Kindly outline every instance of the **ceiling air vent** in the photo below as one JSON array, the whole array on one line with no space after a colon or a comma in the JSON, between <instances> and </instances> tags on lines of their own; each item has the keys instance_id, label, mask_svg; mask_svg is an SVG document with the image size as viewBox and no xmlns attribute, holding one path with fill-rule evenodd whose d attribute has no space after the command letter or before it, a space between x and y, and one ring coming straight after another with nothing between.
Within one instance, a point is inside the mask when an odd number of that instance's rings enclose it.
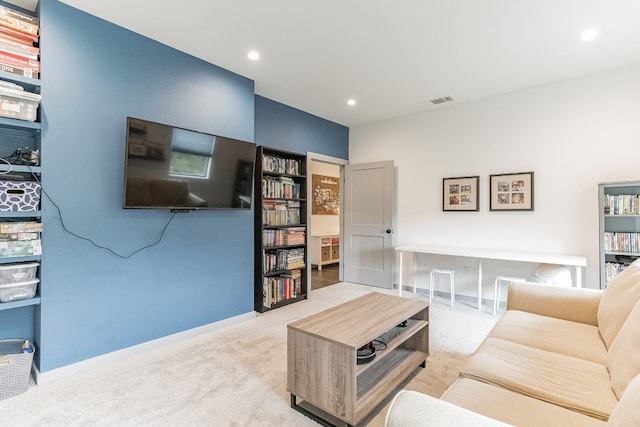
<instances>
[{"instance_id":1,"label":"ceiling air vent","mask_svg":"<svg viewBox=\"0 0 640 427\"><path fill-rule=\"evenodd\" d=\"M429 102L434 105L437 105L442 104L448 102L452 102L453 100L454 99L449 96L444 97L430 100Z\"/></svg>"}]
</instances>

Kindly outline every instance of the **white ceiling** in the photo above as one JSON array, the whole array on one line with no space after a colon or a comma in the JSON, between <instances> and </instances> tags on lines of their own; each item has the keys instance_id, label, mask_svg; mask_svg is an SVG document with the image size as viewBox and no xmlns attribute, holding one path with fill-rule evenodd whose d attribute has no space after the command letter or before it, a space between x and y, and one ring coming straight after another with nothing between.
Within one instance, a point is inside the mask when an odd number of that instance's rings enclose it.
<instances>
[{"instance_id":1,"label":"white ceiling","mask_svg":"<svg viewBox=\"0 0 640 427\"><path fill-rule=\"evenodd\" d=\"M427 101L449 95L457 102L464 102L640 62L640 0L324 0L320 1L290 0L135 0L60 0L72 6L254 80L257 94L347 126L352 126L447 106L434 107ZM586 28L598 29L600 36L590 43L580 42L579 35ZM261 59L255 63L247 59L247 52L253 48L261 53ZM356 98L357 106L346 106L347 98Z\"/></svg>"}]
</instances>

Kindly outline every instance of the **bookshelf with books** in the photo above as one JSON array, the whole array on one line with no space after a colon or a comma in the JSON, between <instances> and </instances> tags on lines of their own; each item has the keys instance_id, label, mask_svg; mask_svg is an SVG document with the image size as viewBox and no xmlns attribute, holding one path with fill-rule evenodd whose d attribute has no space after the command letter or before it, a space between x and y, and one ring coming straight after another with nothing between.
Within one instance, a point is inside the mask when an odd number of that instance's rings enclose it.
<instances>
[{"instance_id":1,"label":"bookshelf with books","mask_svg":"<svg viewBox=\"0 0 640 427\"><path fill-rule=\"evenodd\" d=\"M306 155L259 146L257 150L257 158L255 176L255 274L254 309L259 312L266 312L307 298L307 205L305 197L306 191Z\"/></svg>"},{"instance_id":2,"label":"bookshelf with books","mask_svg":"<svg viewBox=\"0 0 640 427\"><path fill-rule=\"evenodd\" d=\"M603 290L615 275L622 271L632 262L640 257L640 180L631 182L616 182L599 184L599 206L600 274L600 286Z\"/></svg>"},{"instance_id":3,"label":"bookshelf with books","mask_svg":"<svg viewBox=\"0 0 640 427\"><path fill-rule=\"evenodd\" d=\"M18 5L0 1L0 13L3 17L0 23L0 99L2 103L0 110L0 141L3 163L0 185L2 194L17 194L15 198L0 197L0 319L0 339L11 338L29 339L39 348L38 325L40 303L40 267L42 250L41 239L42 226L40 206L41 192L41 126L39 106L41 89L38 40L39 17Z\"/></svg>"},{"instance_id":4,"label":"bookshelf with books","mask_svg":"<svg viewBox=\"0 0 640 427\"><path fill-rule=\"evenodd\" d=\"M40 73L39 50L39 18L4 2L0 2L0 44L0 70L6 73L28 78L38 79Z\"/></svg>"}]
</instances>

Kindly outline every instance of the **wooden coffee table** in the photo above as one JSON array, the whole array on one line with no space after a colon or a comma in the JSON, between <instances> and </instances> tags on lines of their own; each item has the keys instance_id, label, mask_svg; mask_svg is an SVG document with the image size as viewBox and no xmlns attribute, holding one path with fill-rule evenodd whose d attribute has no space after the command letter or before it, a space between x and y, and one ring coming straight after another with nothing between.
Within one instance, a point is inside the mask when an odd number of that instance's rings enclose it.
<instances>
[{"instance_id":1,"label":"wooden coffee table","mask_svg":"<svg viewBox=\"0 0 640 427\"><path fill-rule=\"evenodd\" d=\"M287 389L291 396L291 407L326 425L331 425L322 412L327 413L351 425L355 425L365 417L397 387L420 366L424 366L429 353L428 320L428 303L402 297L373 292L316 314L288 324L287 345L288 366L287 375ZM387 345L385 350L377 351L375 359L357 366L356 353L359 348L376 339L382 339ZM297 401L297 397L306 402L303 408ZM398 326L406 320L406 326ZM307 406L321 411L309 410Z\"/></svg>"}]
</instances>

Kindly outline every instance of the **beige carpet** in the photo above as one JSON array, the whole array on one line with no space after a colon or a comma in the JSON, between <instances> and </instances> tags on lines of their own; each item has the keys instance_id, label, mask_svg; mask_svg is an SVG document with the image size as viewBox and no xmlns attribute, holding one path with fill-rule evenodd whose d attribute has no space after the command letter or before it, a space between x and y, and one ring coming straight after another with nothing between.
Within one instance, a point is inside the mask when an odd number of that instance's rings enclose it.
<instances>
[{"instance_id":1,"label":"beige carpet","mask_svg":"<svg viewBox=\"0 0 640 427\"><path fill-rule=\"evenodd\" d=\"M27 392L0 402L0 426L311 426L318 426L315 422L290 408L290 397L286 390L286 324L329 307L379 289L347 283L342 283L314 291L309 299L259 316L254 319L80 374L40 386L31 386ZM458 369L468 355L472 353L497 320L487 311L478 311L465 302L458 302L453 309L449 307L448 300L436 298L430 308L430 355L425 369L419 368L405 387L438 397L457 377ZM362 424L371 427L383 426L387 405L386 401Z\"/></svg>"}]
</instances>

